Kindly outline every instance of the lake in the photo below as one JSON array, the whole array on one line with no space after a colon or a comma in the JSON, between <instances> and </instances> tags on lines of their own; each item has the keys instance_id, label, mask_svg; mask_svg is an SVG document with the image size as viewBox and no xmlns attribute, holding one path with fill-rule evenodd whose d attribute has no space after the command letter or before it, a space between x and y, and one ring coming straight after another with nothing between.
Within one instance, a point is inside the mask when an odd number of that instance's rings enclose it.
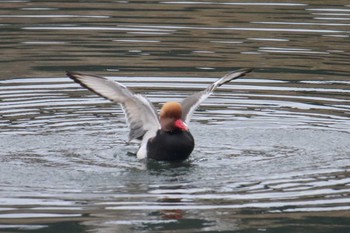
<instances>
[{"instance_id":1,"label":"lake","mask_svg":"<svg viewBox=\"0 0 350 233\"><path fill-rule=\"evenodd\" d=\"M346 233L350 231L350 2L344 0L282 1L111 1L63 1L5 0L0 2L0 145L0 232L32 232L36 233L55 232L193 232ZM196 147L190 158L182 163L149 162L140 161L133 155L139 146L134 143L127 143L128 131L121 108L83 88L65 76L65 71L76 71L103 76L122 83L137 93L143 93L159 108L165 101L178 101L195 92L203 89L229 71L252 66L255 70L246 76L222 86L196 111L189 126L196 140Z\"/></svg>"}]
</instances>

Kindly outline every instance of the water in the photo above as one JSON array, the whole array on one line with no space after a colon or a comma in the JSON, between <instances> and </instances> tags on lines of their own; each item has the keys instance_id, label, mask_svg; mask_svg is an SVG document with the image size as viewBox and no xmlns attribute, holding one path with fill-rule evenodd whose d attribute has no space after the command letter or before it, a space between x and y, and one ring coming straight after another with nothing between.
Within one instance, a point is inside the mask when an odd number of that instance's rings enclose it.
<instances>
[{"instance_id":1,"label":"water","mask_svg":"<svg viewBox=\"0 0 350 233\"><path fill-rule=\"evenodd\" d=\"M350 6L348 1L255 1L251 2L203 1L86 1L52 2L23 0L19 1L1 1L0 14L0 69L0 232L273 232L350 232L350 136L349 109L350 92L349 65ZM121 108L78 86L64 75L66 70L100 74L121 82L137 92L144 93L158 106L168 100L179 100L203 88L227 72L241 67L256 67L254 72L217 90L194 115L190 127L196 141L196 148L188 161L178 164L138 161L130 152L137 151L137 144L126 144L128 133Z\"/></svg>"}]
</instances>

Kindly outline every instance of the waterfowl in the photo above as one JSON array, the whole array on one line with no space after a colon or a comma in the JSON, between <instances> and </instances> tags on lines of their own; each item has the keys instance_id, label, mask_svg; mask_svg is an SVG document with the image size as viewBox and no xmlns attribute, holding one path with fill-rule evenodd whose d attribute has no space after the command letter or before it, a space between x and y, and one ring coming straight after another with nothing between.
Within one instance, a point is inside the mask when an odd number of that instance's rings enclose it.
<instances>
[{"instance_id":1,"label":"waterfowl","mask_svg":"<svg viewBox=\"0 0 350 233\"><path fill-rule=\"evenodd\" d=\"M125 113L127 122L129 127L129 141L136 139L141 141L140 146L136 154L139 159L149 158L157 160L168 161L184 160L189 157L194 148L194 139L189 130L188 125L191 119L193 113L200 104L211 95L216 88L226 83L243 76L252 71L252 69L240 69L227 74L210 85L204 90L193 94L186 98L181 103L175 102L168 102L163 105L160 111L159 116L154 106L148 99L141 95L134 93L121 83L110 80L103 77L74 72L67 72L67 76L82 86L105 98L114 102L120 104Z\"/></svg>"}]
</instances>

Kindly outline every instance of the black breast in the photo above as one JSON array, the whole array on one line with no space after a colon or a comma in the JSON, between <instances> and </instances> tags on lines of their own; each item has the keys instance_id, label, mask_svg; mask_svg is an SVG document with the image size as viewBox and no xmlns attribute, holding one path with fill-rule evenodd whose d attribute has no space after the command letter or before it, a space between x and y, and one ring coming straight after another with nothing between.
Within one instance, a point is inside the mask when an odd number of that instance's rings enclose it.
<instances>
[{"instance_id":1,"label":"black breast","mask_svg":"<svg viewBox=\"0 0 350 233\"><path fill-rule=\"evenodd\" d=\"M183 160L187 159L193 150L194 146L194 139L189 131L175 130L177 131L168 132L159 130L154 138L150 139L147 145L147 157L157 160L170 161Z\"/></svg>"}]
</instances>

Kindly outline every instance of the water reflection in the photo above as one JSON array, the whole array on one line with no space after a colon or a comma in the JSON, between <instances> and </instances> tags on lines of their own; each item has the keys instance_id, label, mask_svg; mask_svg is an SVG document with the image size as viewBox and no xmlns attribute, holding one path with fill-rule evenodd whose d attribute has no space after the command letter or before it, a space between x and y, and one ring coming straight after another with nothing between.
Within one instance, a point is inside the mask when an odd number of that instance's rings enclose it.
<instances>
[{"instance_id":1,"label":"water reflection","mask_svg":"<svg viewBox=\"0 0 350 233\"><path fill-rule=\"evenodd\" d=\"M257 232L349 232L349 154L350 150L349 103L349 3L344 0L334 2L318 0L306 3L278 2L166 1L36 2L29 1L1 1L0 18L0 48L4 56L0 57L0 183L0 232L130 232L141 231L174 232L204 231ZM203 88L228 71L244 67L256 67L255 71L251 76L223 86L201 106L190 126L196 140L196 149L189 160L179 164L145 163L136 160L132 153L137 150L137 144L126 144L127 134L123 114L120 108L79 87L64 76L65 70L82 71L107 76L128 86L136 92L145 93L158 108L165 101L177 101Z\"/></svg>"}]
</instances>

